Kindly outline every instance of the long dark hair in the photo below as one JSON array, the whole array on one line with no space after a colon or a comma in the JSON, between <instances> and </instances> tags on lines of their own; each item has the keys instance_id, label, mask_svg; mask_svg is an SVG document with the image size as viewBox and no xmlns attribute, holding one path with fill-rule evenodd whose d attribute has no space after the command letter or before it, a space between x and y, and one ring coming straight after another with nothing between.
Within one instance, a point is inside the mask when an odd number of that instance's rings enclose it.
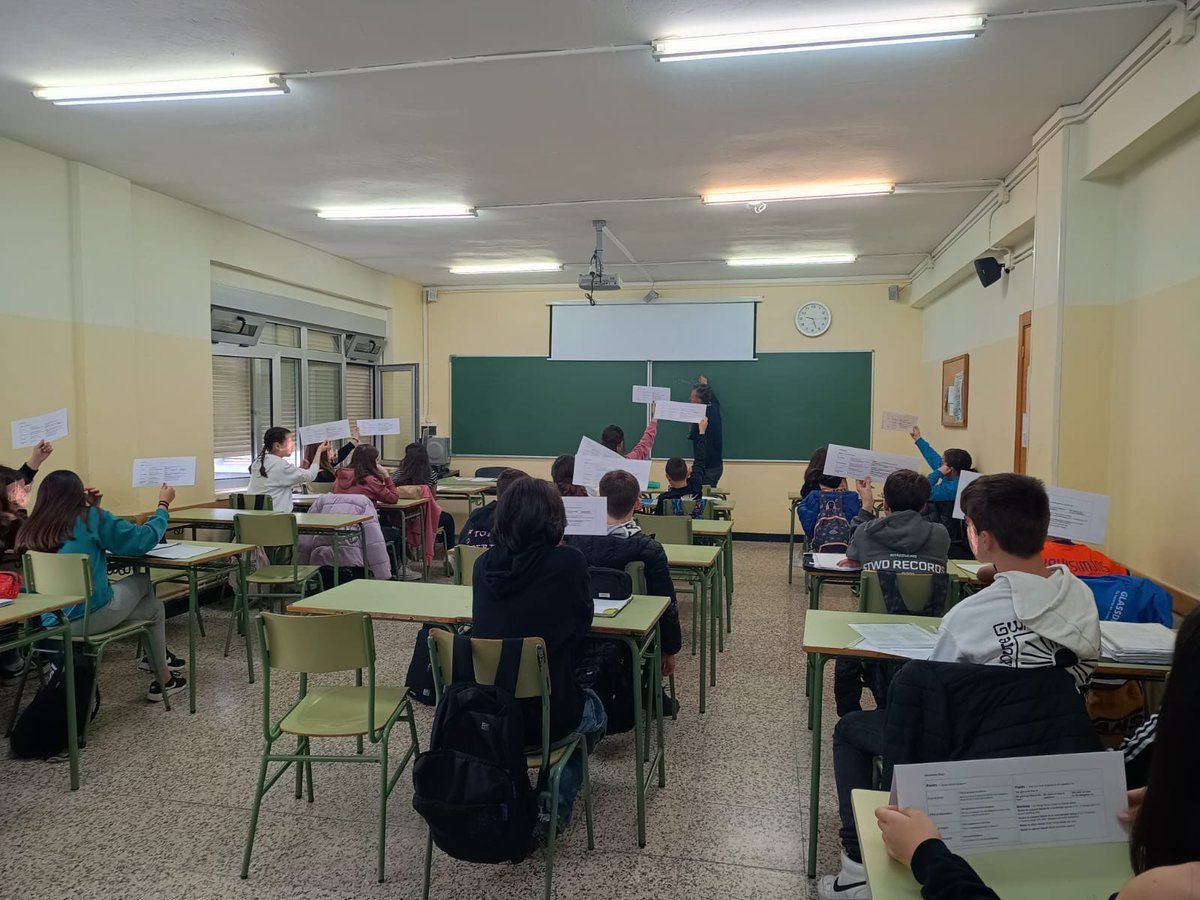
<instances>
[{"instance_id":1,"label":"long dark hair","mask_svg":"<svg viewBox=\"0 0 1200 900\"><path fill-rule=\"evenodd\" d=\"M34 509L18 533L17 544L19 551L28 550L43 552L58 552L66 541L72 536L78 519L86 513L90 506L83 482L76 473L65 470L60 470L47 475L41 483Z\"/></svg>"},{"instance_id":2,"label":"long dark hair","mask_svg":"<svg viewBox=\"0 0 1200 900\"><path fill-rule=\"evenodd\" d=\"M405 455L393 479L394 483L398 485L429 485L432 480L432 470L430 466L427 449L421 444L414 442L406 446Z\"/></svg>"},{"instance_id":3,"label":"long dark hair","mask_svg":"<svg viewBox=\"0 0 1200 900\"><path fill-rule=\"evenodd\" d=\"M551 477L561 496L567 497L582 496L587 496L586 489L573 483L575 464L575 456L568 454L557 457L554 461L551 468Z\"/></svg>"},{"instance_id":4,"label":"long dark hair","mask_svg":"<svg viewBox=\"0 0 1200 900\"><path fill-rule=\"evenodd\" d=\"M957 448L946 449L943 455L943 462L957 473L964 471L976 471L972 468L973 462L970 452Z\"/></svg>"},{"instance_id":5,"label":"long dark hair","mask_svg":"<svg viewBox=\"0 0 1200 900\"><path fill-rule=\"evenodd\" d=\"M815 482L822 476L827 457L828 449L826 445L813 451L811 455L809 463L804 475L804 483L810 483Z\"/></svg>"},{"instance_id":6,"label":"long dark hair","mask_svg":"<svg viewBox=\"0 0 1200 900\"><path fill-rule=\"evenodd\" d=\"M1130 842L1130 859L1135 874L1157 867L1200 861L1200 830L1195 825L1196 808L1200 801L1200 770L1196 764L1196 748L1200 740L1200 609L1195 608L1184 620L1176 639L1171 673L1167 680L1156 729L1145 797L1132 826Z\"/></svg>"},{"instance_id":7,"label":"long dark hair","mask_svg":"<svg viewBox=\"0 0 1200 900\"><path fill-rule=\"evenodd\" d=\"M354 485L363 484L369 477L381 478L378 461L380 455L377 448L369 444L359 444L350 456L349 465L354 474Z\"/></svg>"},{"instance_id":8,"label":"long dark hair","mask_svg":"<svg viewBox=\"0 0 1200 900\"><path fill-rule=\"evenodd\" d=\"M24 483L24 478L19 471L6 466L0 466L0 527L8 526L22 515L22 511L8 500L8 488L15 483Z\"/></svg>"},{"instance_id":9,"label":"long dark hair","mask_svg":"<svg viewBox=\"0 0 1200 900\"><path fill-rule=\"evenodd\" d=\"M309 468L313 460L317 455L317 448L321 445L317 444L310 444L305 446L302 458L302 468ZM320 469L333 475L335 471L333 463L334 455L331 448L325 451L321 456L320 465Z\"/></svg>"},{"instance_id":10,"label":"long dark hair","mask_svg":"<svg viewBox=\"0 0 1200 900\"><path fill-rule=\"evenodd\" d=\"M561 542L566 526L566 516L562 499L554 485L548 481L531 478L522 478L515 481L497 501L493 531L495 544L513 554L541 547L555 547Z\"/></svg>"},{"instance_id":11,"label":"long dark hair","mask_svg":"<svg viewBox=\"0 0 1200 900\"><path fill-rule=\"evenodd\" d=\"M272 426L265 431L263 439L263 445L256 459L262 477L267 477L265 462L265 457L274 445L284 443L292 430L279 426Z\"/></svg>"}]
</instances>

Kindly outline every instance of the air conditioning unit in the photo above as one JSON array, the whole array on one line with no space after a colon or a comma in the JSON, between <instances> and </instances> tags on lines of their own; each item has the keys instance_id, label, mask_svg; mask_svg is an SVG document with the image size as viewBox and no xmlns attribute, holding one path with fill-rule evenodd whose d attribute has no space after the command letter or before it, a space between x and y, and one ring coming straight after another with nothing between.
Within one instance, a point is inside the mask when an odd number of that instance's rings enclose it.
<instances>
[{"instance_id":1,"label":"air conditioning unit","mask_svg":"<svg viewBox=\"0 0 1200 900\"><path fill-rule=\"evenodd\" d=\"M344 343L345 355L348 361L376 364L381 362L384 349L386 345L386 339L368 335L346 334Z\"/></svg>"},{"instance_id":2,"label":"air conditioning unit","mask_svg":"<svg viewBox=\"0 0 1200 900\"><path fill-rule=\"evenodd\" d=\"M263 318L215 306L210 308L211 343L224 343L242 346L256 346L261 338L264 322Z\"/></svg>"}]
</instances>

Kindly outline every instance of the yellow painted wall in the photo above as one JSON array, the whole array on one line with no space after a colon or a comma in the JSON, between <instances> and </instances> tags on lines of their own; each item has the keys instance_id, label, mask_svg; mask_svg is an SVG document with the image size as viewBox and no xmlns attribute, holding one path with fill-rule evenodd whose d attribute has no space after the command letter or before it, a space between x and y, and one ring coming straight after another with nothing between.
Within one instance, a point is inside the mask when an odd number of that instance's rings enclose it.
<instances>
[{"instance_id":1,"label":"yellow painted wall","mask_svg":"<svg viewBox=\"0 0 1200 900\"><path fill-rule=\"evenodd\" d=\"M895 452L913 452L907 435L878 430L878 413L883 410L910 410L920 391L921 311L888 301L886 284L825 285L748 286L724 285L662 291L664 300L728 299L732 297L762 296L758 317L758 349L765 352L816 350L875 350L875 448ZM548 344L548 302L579 298L577 290L442 292L438 301L429 305L429 415L443 433L451 433L449 355L544 355ZM753 533L782 533L787 529L787 491L799 489L804 465L793 463L732 463L726 464L722 485L736 493L736 530ZM795 309L811 299L828 303L834 318L830 331L818 339L803 338L794 328ZM536 475L548 475L551 460L455 457L454 464L466 473L478 466L513 465ZM660 461L652 469L653 478L665 480ZM797 457L806 457L814 447L797 448ZM592 436L596 438L606 423L597 421ZM563 447L565 454L576 448Z\"/></svg>"}]
</instances>

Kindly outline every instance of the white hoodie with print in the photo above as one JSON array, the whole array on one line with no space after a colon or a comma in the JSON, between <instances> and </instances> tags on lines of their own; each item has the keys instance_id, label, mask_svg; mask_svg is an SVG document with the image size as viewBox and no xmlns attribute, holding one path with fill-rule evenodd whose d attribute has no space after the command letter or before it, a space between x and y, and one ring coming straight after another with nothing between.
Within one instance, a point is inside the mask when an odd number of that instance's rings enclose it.
<instances>
[{"instance_id":1,"label":"white hoodie with print","mask_svg":"<svg viewBox=\"0 0 1200 900\"><path fill-rule=\"evenodd\" d=\"M1086 685L1101 653L1098 610L1091 589L1062 565L1055 565L1049 578L1021 572L1000 572L992 585L958 603L943 619L931 660L1007 666L1012 668L1061 667L1069 670L1080 688Z\"/></svg>"}]
</instances>

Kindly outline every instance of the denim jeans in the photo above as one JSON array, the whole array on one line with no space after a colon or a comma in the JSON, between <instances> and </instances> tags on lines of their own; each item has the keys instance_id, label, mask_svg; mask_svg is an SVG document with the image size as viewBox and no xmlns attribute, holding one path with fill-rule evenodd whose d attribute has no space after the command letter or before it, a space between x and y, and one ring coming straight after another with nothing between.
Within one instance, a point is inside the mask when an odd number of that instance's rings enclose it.
<instances>
[{"instance_id":1,"label":"denim jeans","mask_svg":"<svg viewBox=\"0 0 1200 900\"><path fill-rule=\"evenodd\" d=\"M841 823L839 835L844 851L854 861L861 862L861 853L855 824L850 793L856 789L870 789L872 782L873 759L883 753L883 729L885 712L881 710L852 712L840 718L833 731L833 761Z\"/></svg>"},{"instance_id":2,"label":"denim jeans","mask_svg":"<svg viewBox=\"0 0 1200 900\"><path fill-rule=\"evenodd\" d=\"M574 753L561 772L559 786L558 819L557 827L560 833L565 830L570 821L574 805L583 782L583 759ZM590 755L606 733L607 717L602 701L594 691L584 688L584 708L580 723L576 731L585 737L586 752ZM548 790L543 790L539 796L539 808L544 812L549 812L550 794Z\"/></svg>"}]
</instances>

